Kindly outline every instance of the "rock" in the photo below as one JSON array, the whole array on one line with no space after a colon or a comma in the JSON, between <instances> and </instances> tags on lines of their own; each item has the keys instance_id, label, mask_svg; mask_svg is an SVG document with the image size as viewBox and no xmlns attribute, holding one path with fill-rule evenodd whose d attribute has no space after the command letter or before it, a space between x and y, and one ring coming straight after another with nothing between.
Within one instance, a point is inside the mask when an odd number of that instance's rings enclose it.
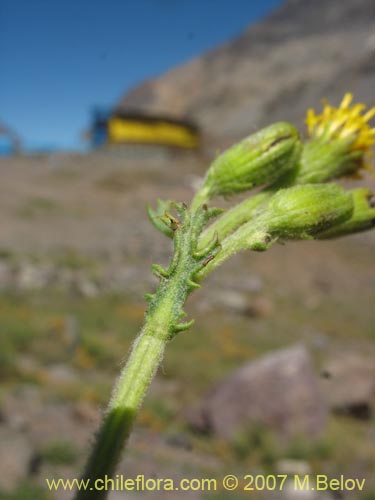
<instances>
[{"instance_id":1,"label":"rock","mask_svg":"<svg viewBox=\"0 0 375 500\"><path fill-rule=\"evenodd\" d=\"M252 424L271 429L283 437L288 438L294 435L302 434L312 437L318 436L324 428L327 410L320 392L309 354L305 348L301 346L294 347L277 351L258 360L246 364L230 375L211 390L204 401L196 408L187 413L187 419L192 426L201 431L210 431L223 439L233 439L238 432L246 429Z\"/></svg>"},{"instance_id":2,"label":"rock","mask_svg":"<svg viewBox=\"0 0 375 500\"><path fill-rule=\"evenodd\" d=\"M33 456L33 451L31 446L27 439L23 435L13 432L8 429L2 429L0 432L0 441L1 445L0 450L1 476L0 474L0 490L9 491L13 489L29 474L31 461Z\"/></svg>"},{"instance_id":3,"label":"rock","mask_svg":"<svg viewBox=\"0 0 375 500\"><path fill-rule=\"evenodd\" d=\"M375 378L375 365L373 360L366 356L351 352L341 352L336 354L325 362L321 374L321 387L326 400L331 409L336 413L345 414L362 419L369 419L374 412Z\"/></svg>"}]
</instances>

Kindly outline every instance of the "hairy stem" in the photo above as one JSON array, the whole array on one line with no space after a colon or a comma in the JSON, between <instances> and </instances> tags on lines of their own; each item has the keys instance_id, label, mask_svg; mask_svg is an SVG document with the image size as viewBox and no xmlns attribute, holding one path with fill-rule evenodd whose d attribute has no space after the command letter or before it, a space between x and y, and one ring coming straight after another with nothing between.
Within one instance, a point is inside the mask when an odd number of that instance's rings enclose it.
<instances>
[{"instance_id":1,"label":"hairy stem","mask_svg":"<svg viewBox=\"0 0 375 500\"><path fill-rule=\"evenodd\" d=\"M76 492L76 500L104 500L109 492L104 490L104 479L113 476L143 399L162 359L166 344L179 332L189 328L193 322L181 323L180 319L184 316L183 307L190 292L199 286L195 281L195 275L212 259L205 254L196 252L197 241L202 226L211 213L205 208L198 211L192 215L187 211L182 214L182 222L176 221L174 240L174 256L168 269L164 269L160 266L153 266L154 273L159 276L160 282L155 294L148 297L149 305L142 330L133 345L131 353L115 387L109 404L86 467L83 478L90 481L88 489ZM214 250L210 247L209 252Z\"/></svg>"},{"instance_id":2,"label":"hairy stem","mask_svg":"<svg viewBox=\"0 0 375 500\"><path fill-rule=\"evenodd\" d=\"M211 262L198 273L197 280L199 282L203 281L208 275L232 256L243 250L264 251L268 249L276 240L276 239L272 237L261 227L255 225L250 227L251 221L230 235L221 242L221 247L216 256ZM246 234L246 238L244 238L244 234Z\"/></svg>"},{"instance_id":3,"label":"hairy stem","mask_svg":"<svg viewBox=\"0 0 375 500\"><path fill-rule=\"evenodd\" d=\"M166 342L162 338L165 325L158 325L158 329L154 331L155 336L147 333L147 328L143 329L140 335L134 344L130 357L119 379L101 426L84 473L84 479L89 480L93 490L77 491L76 500L87 499L97 500L106 498L108 491L100 490L104 483L103 479L112 477L125 445L144 395L155 373L162 358Z\"/></svg>"},{"instance_id":4,"label":"hairy stem","mask_svg":"<svg viewBox=\"0 0 375 500\"><path fill-rule=\"evenodd\" d=\"M199 247L205 247L214 236L217 232L219 241L223 241L228 235L232 233L245 223L249 221L253 218L256 211L262 203L264 203L273 193L269 191L263 191L252 197L246 199L229 210L222 216L203 231L199 241Z\"/></svg>"}]
</instances>

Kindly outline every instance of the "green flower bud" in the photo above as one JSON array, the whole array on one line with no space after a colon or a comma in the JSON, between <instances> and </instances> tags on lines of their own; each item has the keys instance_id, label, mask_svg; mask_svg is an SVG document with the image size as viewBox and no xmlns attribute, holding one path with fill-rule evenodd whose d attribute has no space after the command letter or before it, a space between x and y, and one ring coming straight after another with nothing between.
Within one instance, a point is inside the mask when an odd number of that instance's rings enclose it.
<instances>
[{"instance_id":1,"label":"green flower bud","mask_svg":"<svg viewBox=\"0 0 375 500\"><path fill-rule=\"evenodd\" d=\"M333 184L318 184L297 186L279 190L253 222L259 227L263 226L272 237L278 237L288 239L302 239L311 237L322 231L346 220L350 217L353 211L353 203L351 193L345 192L340 186Z\"/></svg>"},{"instance_id":2,"label":"green flower bud","mask_svg":"<svg viewBox=\"0 0 375 500\"><path fill-rule=\"evenodd\" d=\"M351 190L354 207L353 213L349 219L321 233L317 237L320 239L329 239L367 230L375 227L375 195L369 190L365 188L360 188L352 191Z\"/></svg>"},{"instance_id":3,"label":"green flower bud","mask_svg":"<svg viewBox=\"0 0 375 500\"><path fill-rule=\"evenodd\" d=\"M339 186L332 184L318 184L312 185L295 186L279 190L273 195L267 204L262 206L252 220L242 225L235 231L221 241L221 248L214 260L198 274L198 279L201 280L231 256L243 250L264 251L271 247L279 239L310 239L318 233L348 219L353 212L353 203L351 193L346 192Z\"/></svg>"},{"instance_id":4,"label":"green flower bud","mask_svg":"<svg viewBox=\"0 0 375 500\"><path fill-rule=\"evenodd\" d=\"M341 177L351 175L355 176L358 170L358 166L362 160L363 154L361 150L352 150L350 146L352 141L350 139L344 140L333 140L331 143L321 139L317 139L305 143L301 155L300 162L300 166L293 179L293 183L298 184L323 183Z\"/></svg>"},{"instance_id":5,"label":"green flower bud","mask_svg":"<svg viewBox=\"0 0 375 500\"><path fill-rule=\"evenodd\" d=\"M245 191L257 186L270 184L294 168L298 161L302 147L297 130L288 123L281 122L267 127L236 144L220 155L212 164L208 172L200 194L200 198L207 200L217 195L228 195Z\"/></svg>"}]
</instances>

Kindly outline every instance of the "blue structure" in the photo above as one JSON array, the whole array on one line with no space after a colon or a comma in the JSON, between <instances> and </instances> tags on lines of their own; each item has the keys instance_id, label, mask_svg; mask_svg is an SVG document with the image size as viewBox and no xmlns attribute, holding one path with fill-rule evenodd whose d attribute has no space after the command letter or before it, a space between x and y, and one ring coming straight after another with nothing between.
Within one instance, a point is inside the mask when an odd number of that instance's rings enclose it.
<instances>
[{"instance_id":1,"label":"blue structure","mask_svg":"<svg viewBox=\"0 0 375 500\"><path fill-rule=\"evenodd\" d=\"M94 147L99 147L105 145L107 141L108 131L108 120L111 115L111 110L95 109L93 113L93 126L91 132L91 142Z\"/></svg>"},{"instance_id":2,"label":"blue structure","mask_svg":"<svg viewBox=\"0 0 375 500\"><path fill-rule=\"evenodd\" d=\"M8 127L0 124L0 156L9 156L18 152L20 148L20 142L18 138L15 133L11 131Z\"/></svg>"},{"instance_id":3,"label":"blue structure","mask_svg":"<svg viewBox=\"0 0 375 500\"><path fill-rule=\"evenodd\" d=\"M13 146L12 141L8 140L10 139L5 137L0 137L0 156L9 156L13 154Z\"/></svg>"}]
</instances>

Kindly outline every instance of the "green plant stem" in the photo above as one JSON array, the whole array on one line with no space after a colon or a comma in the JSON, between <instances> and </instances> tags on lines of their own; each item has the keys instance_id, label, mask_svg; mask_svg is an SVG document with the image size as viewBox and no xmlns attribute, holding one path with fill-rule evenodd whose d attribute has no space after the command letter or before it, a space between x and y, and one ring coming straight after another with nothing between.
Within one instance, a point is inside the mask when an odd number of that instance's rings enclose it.
<instances>
[{"instance_id":1,"label":"green plant stem","mask_svg":"<svg viewBox=\"0 0 375 500\"><path fill-rule=\"evenodd\" d=\"M190 205L192 212L196 211L210 200L211 196L210 195L209 189L207 187L203 186L195 195Z\"/></svg>"},{"instance_id":2,"label":"green plant stem","mask_svg":"<svg viewBox=\"0 0 375 500\"><path fill-rule=\"evenodd\" d=\"M213 238L215 233L217 233L219 241L223 241L228 235L232 233L245 223L249 222L253 217L260 205L269 199L273 192L269 190L265 190L260 192L254 196L246 199L226 212L217 220L212 223L208 228L203 231L199 241L199 247L205 247Z\"/></svg>"},{"instance_id":3,"label":"green plant stem","mask_svg":"<svg viewBox=\"0 0 375 500\"><path fill-rule=\"evenodd\" d=\"M108 491L96 489L94 481L112 477L126 443L139 409L153 377L163 357L166 344L179 332L188 329L192 322L178 323L184 315L183 307L190 292L199 286L193 282L195 274L206 264L201 262L206 257L194 254L198 234L197 227L194 223L196 214L191 215L187 212L184 218L184 223L177 227L174 237L175 252L169 270L164 270L159 266L154 267L155 274L161 273L159 286L154 294L148 297L149 303L144 325L132 348L130 356L116 384L107 410L87 464L83 478L89 481L94 490L78 491L75 500L101 500L106 498ZM201 219L207 216L202 212ZM102 485L101 480L97 484Z\"/></svg>"},{"instance_id":4,"label":"green plant stem","mask_svg":"<svg viewBox=\"0 0 375 500\"><path fill-rule=\"evenodd\" d=\"M202 281L218 267L231 257L242 250L265 251L276 241L276 238L271 238L269 234L260 226L253 225L253 227L250 227L251 221L230 235L221 242L221 247L215 258L205 267L198 273L197 278L198 282ZM246 234L246 248L244 245L244 234Z\"/></svg>"},{"instance_id":5,"label":"green plant stem","mask_svg":"<svg viewBox=\"0 0 375 500\"><path fill-rule=\"evenodd\" d=\"M149 315L139 336L134 343L129 359L124 368L116 385L86 468L84 479L90 479L90 484L94 484L95 480L106 477L112 477L131 430L139 408L155 373L162 359L165 347L170 337L170 318L176 305L170 294L166 289L165 299L159 307L154 310L154 314ZM87 499L93 499L97 500L106 498L108 491L82 491L76 494L76 500ZM158 314L162 308L165 315Z\"/></svg>"},{"instance_id":6,"label":"green plant stem","mask_svg":"<svg viewBox=\"0 0 375 500\"><path fill-rule=\"evenodd\" d=\"M150 332L152 322L148 321L134 345L129 359L119 379L100 429L84 474L84 480L90 479L90 484L94 486L94 491L77 491L76 499L93 499L97 500L106 498L108 491L97 491L94 485L94 481L108 477L112 477L131 430L136 416L146 391L161 361L166 343L164 339L166 325L160 324L153 331L153 336ZM99 488L103 483L98 483Z\"/></svg>"}]
</instances>

